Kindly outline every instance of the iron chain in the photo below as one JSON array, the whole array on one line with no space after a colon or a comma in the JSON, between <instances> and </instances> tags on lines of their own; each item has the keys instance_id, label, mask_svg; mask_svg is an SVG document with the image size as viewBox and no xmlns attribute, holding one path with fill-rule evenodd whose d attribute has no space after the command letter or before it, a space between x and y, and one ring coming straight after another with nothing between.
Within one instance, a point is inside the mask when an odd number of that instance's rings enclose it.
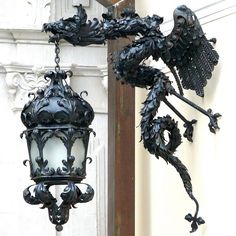
<instances>
[{"instance_id":1,"label":"iron chain","mask_svg":"<svg viewBox=\"0 0 236 236\"><path fill-rule=\"evenodd\" d=\"M60 66L59 65L60 61L59 52L60 54L59 42L57 41L55 41L55 51L56 57L55 55L55 60L54 60L56 64L55 69L56 72L59 72L60 70Z\"/></svg>"}]
</instances>

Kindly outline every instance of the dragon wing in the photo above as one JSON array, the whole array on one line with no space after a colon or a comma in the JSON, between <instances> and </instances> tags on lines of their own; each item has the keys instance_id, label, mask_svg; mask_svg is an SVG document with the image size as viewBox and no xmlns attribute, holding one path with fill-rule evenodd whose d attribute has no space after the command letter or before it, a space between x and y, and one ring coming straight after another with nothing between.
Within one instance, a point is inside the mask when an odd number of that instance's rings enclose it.
<instances>
[{"instance_id":1,"label":"dragon wing","mask_svg":"<svg viewBox=\"0 0 236 236\"><path fill-rule=\"evenodd\" d=\"M183 5L175 9L174 14L174 27L172 31L166 38L169 47L168 53L162 56L163 61L172 69L175 67L177 69L182 85L184 89L188 89L195 90L197 95L204 97L204 88L207 84L207 80L211 78L214 67L218 62L219 56L217 52L213 48L213 47L208 39L205 36L202 29L200 24L196 16L193 11L192 11L184 5Z\"/></svg>"}]
</instances>

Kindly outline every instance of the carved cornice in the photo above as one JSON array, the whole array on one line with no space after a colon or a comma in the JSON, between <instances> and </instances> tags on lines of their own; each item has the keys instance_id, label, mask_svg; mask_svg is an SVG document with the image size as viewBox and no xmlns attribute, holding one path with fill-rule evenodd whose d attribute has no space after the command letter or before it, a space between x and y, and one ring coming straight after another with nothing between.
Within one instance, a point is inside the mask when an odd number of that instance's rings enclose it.
<instances>
[{"instance_id":1,"label":"carved cornice","mask_svg":"<svg viewBox=\"0 0 236 236\"><path fill-rule=\"evenodd\" d=\"M35 92L38 88L43 87L47 84L47 81L44 79L43 74L45 73L45 69L42 67L36 67L30 68L29 66L11 65L5 65L4 67L6 71L6 75L5 80L7 85L9 97L11 104L12 110L14 111L18 111L22 109L24 105L28 100L28 93L31 92Z\"/></svg>"},{"instance_id":2,"label":"carved cornice","mask_svg":"<svg viewBox=\"0 0 236 236\"><path fill-rule=\"evenodd\" d=\"M7 73L5 79L7 87L12 110L15 111L21 111L24 105L29 100L28 95L31 92L35 92L38 88L43 87L48 83L44 78L44 74L46 71L53 70L53 67L45 66L46 67L40 66L34 66L14 64L10 64L8 65L2 65L3 73ZM61 68L65 70L72 70L74 75L72 79L77 76L78 77L90 77L99 78L101 83L107 93L107 66L102 66L98 67L96 66L81 66L73 64L71 65L62 65Z\"/></svg>"}]
</instances>

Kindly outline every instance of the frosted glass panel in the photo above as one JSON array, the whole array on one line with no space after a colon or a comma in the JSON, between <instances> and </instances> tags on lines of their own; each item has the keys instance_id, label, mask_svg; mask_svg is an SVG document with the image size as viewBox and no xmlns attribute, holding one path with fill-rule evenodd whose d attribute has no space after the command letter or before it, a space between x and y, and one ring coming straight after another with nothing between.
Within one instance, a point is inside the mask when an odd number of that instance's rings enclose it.
<instances>
[{"instance_id":1,"label":"frosted glass panel","mask_svg":"<svg viewBox=\"0 0 236 236\"><path fill-rule=\"evenodd\" d=\"M47 141L43 150L44 156L44 160L48 160L48 164L47 167L56 169L59 167L61 168L65 166L62 164L62 160L67 160L67 152L66 148L63 143L59 138L53 137Z\"/></svg>"},{"instance_id":2,"label":"frosted glass panel","mask_svg":"<svg viewBox=\"0 0 236 236\"><path fill-rule=\"evenodd\" d=\"M82 139L77 139L74 143L74 144L71 151L71 155L75 157L75 160L73 166L76 167L82 167L82 163L85 158L85 149Z\"/></svg>"},{"instance_id":3,"label":"frosted glass panel","mask_svg":"<svg viewBox=\"0 0 236 236\"><path fill-rule=\"evenodd\" d=\"M36 141L34 140L32 140L31 145L30 155L33 168L34 172L38 167L38 165L35 160L39 155L39 152Z\"/></svg>"}]
</instances>

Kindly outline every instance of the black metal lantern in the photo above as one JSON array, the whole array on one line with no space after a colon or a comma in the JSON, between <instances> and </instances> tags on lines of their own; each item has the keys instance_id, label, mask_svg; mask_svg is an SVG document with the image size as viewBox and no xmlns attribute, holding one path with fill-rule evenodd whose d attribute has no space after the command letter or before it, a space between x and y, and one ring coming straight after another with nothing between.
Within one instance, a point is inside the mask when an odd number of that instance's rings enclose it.
<instances>
[{"instance_id":1,"label":"black metal lantern","mask_svg":"<svg viewBox=\"0 0 236 236\"><path fill-rule=\"evenodd\" d=\"M43 89L39 89L36 94L29 94L35 96L23 109L21 116L22 122L28 129L22 133L26 136L29 155L31 178L35 181L34 190L34 195L30 189L33 185L25 189L23 194L26 202L30 204L43 204L43 208L48 208L49 216L51 222L56 225L56 230L60 231L64 228L61 226L69 220L69 209L78 203L91 201L94 195L94 191L90 185L86 184L87 188L84 194L76 184L80 184L86 175L86 163L88 159L91 163L91 158L87 158L87 153L90 133L94 131L89 126L94 118L94 112L89 103L84 100L82 96L85 91L78 95L66 82L67 76L72 76L72 72L60 70L59 63L59 50L58 43L56 43L56 63L55 72L51 71L45 74L45 79L50 79L50 84ZM52 185L66 185L65 189L61 194L62 203L57 206L57 199L53 197L49 190ZM28 161L27 159L24 164Z\"/></svg>"}]
</instances>

